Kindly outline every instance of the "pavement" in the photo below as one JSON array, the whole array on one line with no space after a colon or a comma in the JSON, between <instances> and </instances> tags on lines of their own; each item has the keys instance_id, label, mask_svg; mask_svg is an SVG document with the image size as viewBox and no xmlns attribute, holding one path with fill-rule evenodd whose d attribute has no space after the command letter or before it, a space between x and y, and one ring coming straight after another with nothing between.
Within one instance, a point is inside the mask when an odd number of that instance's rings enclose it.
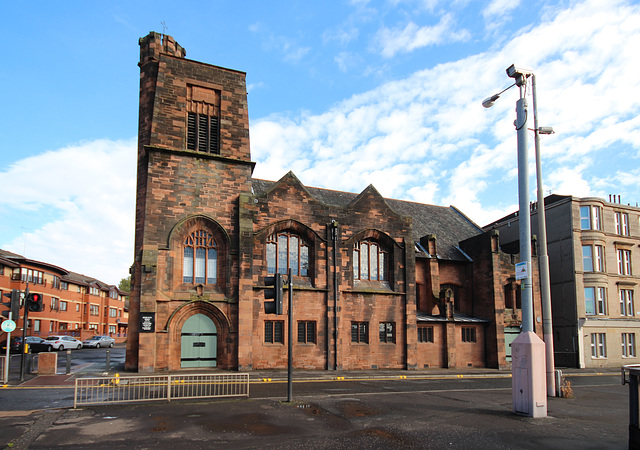
<instances>
[{"instance_id":1,"label":"pavement","mask_svg":"<svg viewBox=\"0 0 640 450\"><path fill-rule=\"evenodd\" d=\"M462 383L474 378L510 378L510 372L487 369L432 369L421 371L376 370L368 371L294 371L294 383L321 383L320 393L299 394L303 389L294 384L295 401L286 403L286 371L266 371L250 372L251 391L256 393L261 385L279 385L280 393L272 397L232 399L227 398L127 404L20 411L0 411L0 447L14 449L33 448L98 449L133 448L138 449L188 447L192 449L209 448L324 448L329 449L374 448L471 448L483 449L526 448L564 449L573 447L584 449L626 448L628 444L628 387L621 384L619 370L565 369L564 374L583 377L598 375L611 376L611 383L601 386L584 383L575 388L571 398L548 398L548 417L534 419L513 414L511 388L419 390L393 389L394 383L381 384L376 394L357 393L344 388L349 382L370 383L396 380L404 386L419 380L458 380ZM70 397L77 377L102 374L79 372L50 376L31 376L24 383L6 387L32 396L46 388L68 388Z\"/></svg>"}]
</instances>

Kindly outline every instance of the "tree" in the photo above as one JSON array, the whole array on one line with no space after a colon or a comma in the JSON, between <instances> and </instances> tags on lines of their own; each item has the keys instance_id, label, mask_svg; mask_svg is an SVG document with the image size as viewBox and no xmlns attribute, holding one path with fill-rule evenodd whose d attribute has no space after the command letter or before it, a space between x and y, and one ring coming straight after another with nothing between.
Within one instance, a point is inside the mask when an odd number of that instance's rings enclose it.
<instances>
[{"instance_id":1,"label":"tree","mask_svg":"<svg viewBox=\"0 0 640 450\"><path fill-rule=\"evenodd\" d=\"M131 275L130 275L126 278L121 279L118 285L118 287L121 291L129 293L131 288Z\"/></svg>"}]
</instances>

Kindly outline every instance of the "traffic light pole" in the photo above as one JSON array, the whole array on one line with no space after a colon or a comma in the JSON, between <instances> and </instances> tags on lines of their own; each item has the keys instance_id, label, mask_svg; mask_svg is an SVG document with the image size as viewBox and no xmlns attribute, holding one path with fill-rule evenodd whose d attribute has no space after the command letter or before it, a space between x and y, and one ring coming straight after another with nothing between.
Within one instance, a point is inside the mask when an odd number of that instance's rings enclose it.
<instances>
[{"instance_id":1,"label":"traffic light pole","mask_svg":"<svg viewBox=\"0 0 640 450\"><path fill-rule=\"evenodd\" d=\"M293 354L292 356L293 348L293 292L292 271L290 267L288 270L289 285L288 294L288 379L287 402L292 402L292 390Z\"/></svg>"},{"instance_id":2,"label":"traffic light pole","mask_svg":"<svg viewBox=\"0 0 640 450\"><path fill-rule=\"evenodd\" d=\"M20 374L20 382L24 381L25 358L26 340L26 334L28 322L28 314L29 308L27 304L28 303L29 289L29 284L27 280L24 296L24 306L23 327L22 340L21 351Z\"/></svg>"}]
</instances>

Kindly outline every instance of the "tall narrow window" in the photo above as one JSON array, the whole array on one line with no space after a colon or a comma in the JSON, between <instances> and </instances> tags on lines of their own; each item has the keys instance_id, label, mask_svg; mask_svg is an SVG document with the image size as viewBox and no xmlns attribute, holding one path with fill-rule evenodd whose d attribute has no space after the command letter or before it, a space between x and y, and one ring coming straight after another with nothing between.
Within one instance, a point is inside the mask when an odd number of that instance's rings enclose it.
<instances>
[{"instance_id":1,"label":"tall narrow window","mask_svg":"<svg viewBox=\"0 0 640 450\"><path fill-rule=\"evenodd\" d=\"M305 243L301 237L289 232L281 232L268 238L266 245L267 269L270 274L277 273L286 274L290 267L293 276L309 276L309 246Z\"/></svg>"},{"instance_id":2,"label":"tall narrow window","mask_svg":"<svg viewBox=\"0 0 640 450\"><path fill-rule=\"evenodd\" d=\"M633 290L625 289L620 289L620 312L622 316L634 316L635 310Z\"/></svg>"},{"instance_id":3,"label":"tall narrow window","mask_svg":"<svg viewBox=\"0 0 640 450\"><path fill-rule=\"evenodd\" d=\"M189 112L187 119L187 149L208 153L220 154L219 137L219 121L217 117Z\"/></svg>"},{"instance_id":4,"label":"tall narrow window","mask_svg":"<svg viewBox=\"0 0 640 450\"><path fill-rule=\"evenodd\" d=\"M591 352L593 358L606 358L607 355L606 350L606 333L591 333Z\"/></svg>"},{"instance_id":5,"label":"tall narrow window","mask_svg":"<svg viewBox=\"0 0 640 450\"><path fill-rule=\"evenodd\" d=\"M588 272L592 272L593 270L593 265L592 246L588 245L583 245L582 247L583 261L583 271Z\"/></svg>"},{"instance_id":6,"label":"tall narrow window","mask_svg":"<svg viewBox=\"0 0 640 450\"><path fill-rule=\"evenodd\" d=\"M601 208L596 206L592 206L592 228L595 230L600 230L602 229L601 224L601 213L600 215Z\"/></svg>"},{"instance_id":7,"label":"tall narrow window","mask_svg":"<svg viewBox=\"0 0 640 450\"><path fill-rule=\"evenodd\" d=\"M185 240L183 254L183 283L208 284L216 284L217 280L217 245L211 234L203 230L198 230L189 235Z\"/></svg>"},{"instance_id":8,"label":"tall narrow window","mask_svg":"<svg viewBox=\"0 0 640 450\"><path fill-rule=\"evenodd\" d=\"M585 307L585 314L590 315L596 315L595 296L595 287L584 287Z\"/></svg>"},{"instance_id":9,"label":"tall narrow window","mask_svg":"<svg viewBox=\"0 0 640 450\"><path fill-rule=\"evenodd\" d=\"M595 271L600 272L604 272L605 268L604 267L604 250L602 245L595 245L594 247L595 251L594 260L594 267Z\"/></svg>"},{"instance_id":10,"label":"tall narrow window","mask_svg":"<svg viewBox=\"0 0 640 450\"><path fill-rule=\"evenodd\" d=\"M581 206L580 209L580 219L581 229L583 230L587 230L591 229L591 222L590 207L588 206Z\"/></svg>"},{"instance_id":11,"label":"tall narrow window","mask_svg":"<svg viewBox=\"0 0 640 450\"><path fill-rule=\"evenodd\" d=\"M628 213L616 212L614 215L615 221L616 233L620 235L629 236L629 224Z\"/></svg>"},{"instance_id":12,"label":"tall narrow window","mask_svg":"<svg viewBox=\"0 0 640 450\"><path fill-rule=\"evenodd\" d=\"M369 240L365 240L357 243L354 247L353 256L354 279L358 280L387 281L387 254L386 250L377 243Z\"/></svg>"},{"instance_id":13,"label":"tall narrow window","mask_svg":"<svg viewBox=\"0 0 640 450\"><path fill-rule=\"evenodd\" d=\"M599 315L606 315L607 313L606 291L604 287L599 287L596 289L596 293L597 297L596 296L597 311Z\"/></svg>"},{"instance_id":14,"label":"tall narrow window","mask_svg":"<svg viewBox=\"0 0 640 450\"><path fill-rule=\"evenodd\" d=\"M618 274L623 275L631 275L631 254L630 250L617 249Z\"/></svg>"},{"instance_id":15,"label":"tall narrow window","mask_svg":"<svg viewBox=\"0 0 640 450\"><path fill-rule=\"evenodd\" d=\"M621 337L622 351L622 356L627 358L636 356L635 345L635 333L622 333Z\"/></svg>"}]
</instances>

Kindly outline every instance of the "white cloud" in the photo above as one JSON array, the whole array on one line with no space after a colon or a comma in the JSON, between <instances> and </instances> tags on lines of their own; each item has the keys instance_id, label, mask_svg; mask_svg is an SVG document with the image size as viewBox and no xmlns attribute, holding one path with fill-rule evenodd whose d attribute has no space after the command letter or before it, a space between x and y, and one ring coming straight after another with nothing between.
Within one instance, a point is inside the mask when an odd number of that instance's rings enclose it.
<instances>
[{"instance_id":1,"label":"white cloud","mask_svg":"<svg viewBox=\"0 0 640 450\"><path fill-rule=\"evenodd\" d=\"M1 248L23 255L31 259L43 261L114 284L128 275L128 268L133 261L133 234L134 230L136 145L135 140L114 142L106 140L99 140L75 145L18 161L5 172L0 173L0 181L3 186L4 195L0 199L0 207L6 217L26 211L34 211L33 224L38 224L23 236L3 239ZM37 216L45 214L49 221L42 223Z\"/></svg>"},{"instance_id":2,"label":"white cloud","mask_svg":"<svg viewBox=\"0 0 640 450\"><path fill-rule=\"evenodd\" d=\"M251 122L251 152L257 165L253 176L276 181L291 169L307 185L359 193L372 183L383 195L442 205L452 204L481 226L517 208L514 112L517 89L506 92L489 111L481 108L481 100L511 84L504 71L512 62L534 68L536 74L540 125L552 125L558 134L544 137L542 147L545 189L552 189L554 193L581 196L620 194L632 203L640 197L638 165L640 142L640 79L637 74L636 52L640 45L640 6L634 3L588 0L564 10L550 9L542 23L519 31L505 46L428 68L341 101L322 114L274 115ZM26 251L19 231L1 240L0 247L113 283L126 276L133 257L136 144L132 142L92 141L21 160L0 175L3 192L0 208L3 217L45 215L45 221L34 218L27 224ZM413 23L398 29L385 28L378 37L385 57L464 37L454 31L454 18L446 16L436 27L420 27ZM307 51L287 41L275 39L270 44L295 59ZM252 30L263 33L259 23ZM530 190L535 191L533 171Z\"/></svg>"},{"instance_id":3,"label":"white cloud","mask_svg":"<svg viewBox=\"0 0 640 450\"><path fill-rule=\"evenodd\" d=\"M409 22L404 28L398 28L392 29L385 27L381 28L376 34L375 39L376 45L380 48L380 52L384 57L389 58L393 57L397 53L408 53L420 48L451 42L463 41L469 39L470 35L467 30L453 30L454 21L452 14L446 14L441 18L439 23L433 26L424 26L420 27L413 22Z\"/></svg>"},{"instance_id":4,"label":"white cloud","mask_svg":"<svg viewBox=\"0 0 640 450\"><path fill-rule=\"evenodd\" d=\"M481 108L480 101L511 83L504 70L512 63L533 67L537 76L538 110L541 125L552 125L558 134L542 138L543 162L547 185L554 187L554 192L578 195L602 195L603 186L611 186L615 177L599 163L599 155L615 146L639 148L640 127L640 77L634 77L636 61L634 53L640 44L640 6L621 3L615 9L602 0L591 0L549 15L549 21L522 32L500 50L479 54L430 68L347 99L321 115L302 115L295 121L273 117L261 120L252 130L252 153L258 162L256 173L268 178L262 167L265 162L271 173L285 172L285 167L305 167L298 175L308 185L359 192L371 182L384 194L410 198L425 194L435 204L453 204L480 224L495 219L517 203L514 108L518 94L515 88L505 93L491 110ZM434 42L449 29L451 20L442 21L442 30L418 38L418 27L413 24L402 30L386 31L382 46L387 56L412 49L427 42ZM623 152L629 164L638 165L638 150ZM486 195L505 195L505 185L510 192L501 202ZM532 195L535 200L535 172L530 170ZM631 177L625 176L626 185L631 187ZM529 156L533 158L533 139Z\"/></svg>"},{"instance_id":5,"label":"white cloud","mask_svg":"<svg viewBox=\"0 0 640 450\"><path fill-rule=\"evenodd\" d=\"M520 3L519 0L492 0L482 12L485 18L490 18L501 17L505 15L518 7Z\"/></svg>"}]
</instances>

